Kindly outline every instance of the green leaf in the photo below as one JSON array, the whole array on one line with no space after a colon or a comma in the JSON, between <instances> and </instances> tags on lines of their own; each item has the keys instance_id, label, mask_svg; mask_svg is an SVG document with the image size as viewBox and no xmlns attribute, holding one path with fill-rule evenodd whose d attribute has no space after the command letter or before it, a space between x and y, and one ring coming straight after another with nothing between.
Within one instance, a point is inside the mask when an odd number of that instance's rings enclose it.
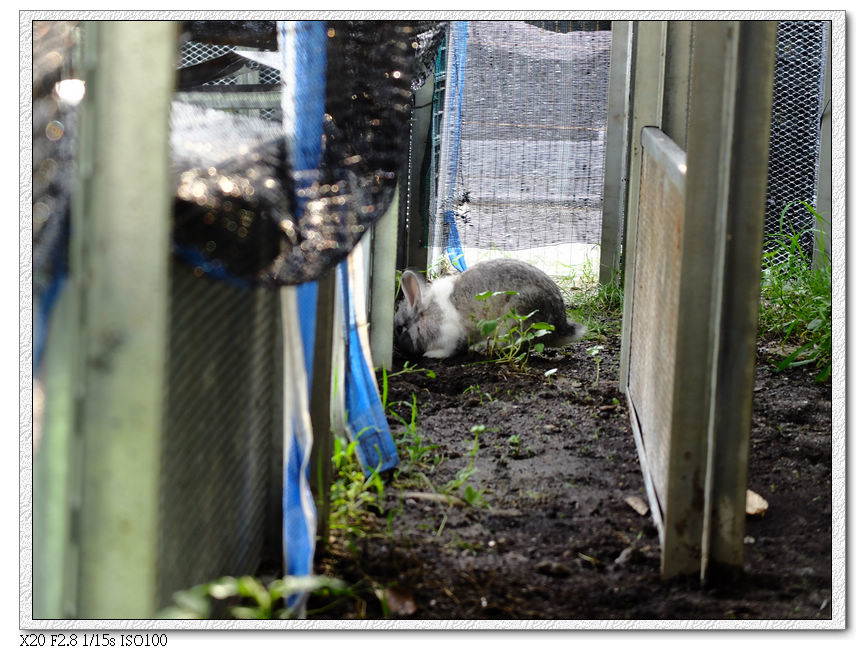
<instances>
[{"instance_id":1,"label":"green leaf","mask_svg":"<svg viewBox=\"0 0 865 650\"><path fill-rule=\"evenodd\" d=\"M482 336L486 337L493 333L497 328L499 324L497 320L485 320L479 322L479 328Z\"/></svg>"},{"instance_id":2,"label":"green leaf","mask_svg":"<svg viewBox=\"0 0 865 650\"><path fill-rule=\"evenodd\" d=\"M252 607L241 606L231 607L231 613L235 618L244 620L259 619L265 618L265 613L260 609Z\"/></svg>"},{"instance_id":3,"label":"green leaf","mask_svg":"<svg viewBox=\"0 0 865 650\"><path fill-rule=\"evenodd\" d=\"M214 598L221 600L233 596L238 595L238 580L232 577L225 577L213 582L209 586L209 594Z\"/></svg>"},{"instance_id":4,"label":"green leaf","mask_svg":"<svg viewBox=\"0 0 865 650\"><path fill-rule=\"evenodd\" d=\"M826 380L831 374L831 362L819 373L815 379L818 382L822 382Z\"/></svg>"},{"instance_id":5,"label":"green leaf","mask_svg":"<svg viewBox=\"0 0 865 650\"><path fill-rule=\"evenodd\" d=\"M175 594L174 599L180 609L184 611L187 617L196 618L207 618L210 613L210 606L209 602L205 596L193 590L186 591Z\"/></svg>"}]
</instances>

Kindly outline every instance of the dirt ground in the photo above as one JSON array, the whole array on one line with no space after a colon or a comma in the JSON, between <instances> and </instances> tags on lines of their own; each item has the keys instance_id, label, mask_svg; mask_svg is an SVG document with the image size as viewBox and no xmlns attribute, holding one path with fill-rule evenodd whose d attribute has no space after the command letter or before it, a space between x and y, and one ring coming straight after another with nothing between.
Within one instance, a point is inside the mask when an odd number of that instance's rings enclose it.
<instances>
[{"instance_id":1,"label":"dirt ground","mask_svg":"<svg viewBox=\"0 0 865 650\"><path fill-rule=\"evenodd\" d=\"M471 358L419 364L435 373L407 372L390 378L387 398L400 418L409 420L413 395L417 400L417 431L444 459L425 475L438 487L467 474L476 437L473 472L455 493L464 496L467 484L475 504L448 504L435 489L407 491L396 477L387 488L387 511L375 519L371 534L356 540L336 539L319 562L318 571L367 588L366 594L315 614L316 600L310 601L311 618L508 619L831 619L831 384L816 384L806 367L778 373L769 365L777 346L771 341L758 342L748 487L769 501L765 515L747 517L744 576L738 583L702 590L695 579L659 580L660 546L650 514L641 515L625 499L646 496L624 396L617 389L619 341L609 340L595 357L588 352L597 342L582 342L533 357L525 372ZM395 437L402 427L397 418L390 418Z\"/></svg>"}]
</instances>

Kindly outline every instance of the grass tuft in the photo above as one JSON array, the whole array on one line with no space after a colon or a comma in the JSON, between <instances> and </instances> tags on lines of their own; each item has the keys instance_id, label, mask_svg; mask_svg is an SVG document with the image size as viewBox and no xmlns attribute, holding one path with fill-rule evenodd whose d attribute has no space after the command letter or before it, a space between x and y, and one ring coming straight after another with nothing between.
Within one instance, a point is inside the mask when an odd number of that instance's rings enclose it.
<instances>
[{"instance_id":1,"label":"grass tuft","mask_svg":"<svg viewBox=\"0 0 865 650\"><path fill-rule=\"evenodd\" d=\"M791 233L784 233L784 219L790 207L797 204L803 205L814 217L816 224L825 224L825 220L809 203L794 201L787 204L781 214L778 233L769 233L766 237L770 250L764 254L764 269L761 290L760 335L781 339L782 346L790 345L794 349L775 365L778 370L810 364L817 370L816 381L826 381L831 375L831 262L826 252L822 228L814 227ZM812 257L802 247L801 240L804 233L811 233L818 254L825 260L824 264L812 265Z\"/></svg>"}]
</instances>

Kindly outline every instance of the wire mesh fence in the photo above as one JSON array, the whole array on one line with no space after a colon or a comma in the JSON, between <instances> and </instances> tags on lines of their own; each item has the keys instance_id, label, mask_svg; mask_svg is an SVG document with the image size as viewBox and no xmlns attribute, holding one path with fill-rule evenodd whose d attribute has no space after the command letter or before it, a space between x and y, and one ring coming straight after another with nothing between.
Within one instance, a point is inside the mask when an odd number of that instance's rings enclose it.
<instances>
[{"instance_id":1,"label":"wire mesh fence","mask_svg":"<svg viewBox=\"0 0 865 650\"><path fill-rule=\"evenodd\" d=\"M248 60L240 70L227 70L225 75L206 81L202 85L207 87L218 86L236 86L240 84L255 84L265 86L276 86L281 82L281 76L279 70L253 60ZM180 47L180 60L177 68L181 69L216 60L225 55L238 52L239 48L233 45L225 45L195 41L187 41ZM279 109L267 108L256 111L261 118L275 120L280 118Z\"/></svg>"},{"instance_id":2,"label":"wire mesh fence","mask_svg":"<svg viewBox=\"0 0 865 650\"><path fill-rule=\"evenodd\" d=\"M829 23L822 21L780 21L778 25L771 128L765 230L764 267L785 262L787 254L775 234L803 233L799 241L806 255L811 256L814 240L809 230L813 227L813 217L803 205L792 205L781 218L786 205L793 201L804 201L814 205L816 199L820 137L820 122L824 106L823 87Z\"/></svg>"}]
</instances>

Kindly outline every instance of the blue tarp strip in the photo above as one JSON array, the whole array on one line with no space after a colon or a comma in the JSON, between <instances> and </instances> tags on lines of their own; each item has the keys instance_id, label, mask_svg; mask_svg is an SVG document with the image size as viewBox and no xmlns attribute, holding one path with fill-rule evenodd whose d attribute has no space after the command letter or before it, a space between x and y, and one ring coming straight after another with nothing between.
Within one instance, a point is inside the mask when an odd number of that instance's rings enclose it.
<instances>
[{"instance_id":1,"label":"blue tarp strip","mask_svg":"<svg viewBox=\"0 0 865 650\"><path fill-rule=\"evenodd\" d=\"M46 290L41 295L36 296L33 321L33 339L32 343L33 357L33 374L35 378L40 367L47 342L49 328L53 311L66 284L68 277L66 272L58 270L55 274Z\"/></svg>"},{"instance_id":2,"label":"blue tarp strip","mask_svg":"<svg viewBox=\"0 0 865 650\"><path fill-rule=\"evenodd\" d=\"M298 217L306 207L301 191L315 180L319 166L326 83L326 23L322 21L278 22L283 64L281 72L290 83L285 88L293 88L293 96L283 103L283 108L289 107L292 113L284 116L284 124L293 126L293 133L286 133L293 145L289 151L291 168L294 172ZM316 515L308 478L312 440L308 430L308 422L298 421L307 414L297 412L292 415L291 439L287 440L283 487L283 549L286 574L299 576L312 574L315 547ZM317 283L308 283L297 288L298 313L304 352L304 366L309 388L312 378L312 363L315 341ZM304 598L298 595L289 599L288 605L302 607ZM291 381L291 376L286 376L285 381Z\"/></svg>"},{"instance_id":3,"label":"blue tarp strip","mask_svg":"<svg viewBox=\"0 0 865 650\"><path fill-rule=\"evenodd\" d=\"M348 277L348 264L345 260L337 267L337 282L340 299L342 303L346 352L345 387L348 428L352 439L358 441L357 452L363 471L367 476L373 470L384 471L396 467L399 461L398 454L386 418L376 384L363 353L354 310L354 303Z\"/></svg>"},{"instance_id":4,"label":"blue tarp strip","mask_svg":"<svg viewBox=\"0 0 865 650\"><path fill-rule=\"evenodd\" d=\"M305 367L308 380L308 392L311 391L313 368L313 360L315 345L315 336L317 313L318 282L310 282L297 286L297 296L301 335L303 342Z\"/></svg>"},{"instance_id":5,"label":"blue tarp strip","mask_svg":"<svg viewBox=\"0 0 865 650\"><path fill-rule=\"evenodd\" d=\"M447 191L450 195L447 204L452 206L455 195L461 132L461 117L466 59L467 21L454 21L451 23L453 51L448 53L448 64L451 70L448 80L453 86L447 110L449 114L449 123L455 124L455 129L449 129L446 135L447 141L442 144L450 148L451 153L449 157L446 182ZM448 230L447 241L447 254L450 261L458 271L466 271L466 266L464 256L455 222L454 210L445 210L443 217Z\"/></svg>"}]
</instances>

